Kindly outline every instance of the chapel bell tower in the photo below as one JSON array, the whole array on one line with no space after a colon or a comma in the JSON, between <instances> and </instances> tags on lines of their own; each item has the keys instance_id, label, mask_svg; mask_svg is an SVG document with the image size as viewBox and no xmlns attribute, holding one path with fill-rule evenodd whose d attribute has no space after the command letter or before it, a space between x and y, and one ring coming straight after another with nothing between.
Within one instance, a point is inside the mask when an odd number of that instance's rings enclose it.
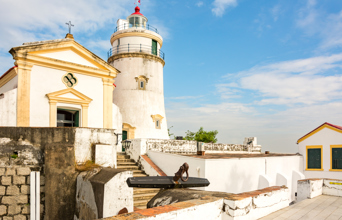
<instances>
[{"instance_id":1,"label":"chapel bell tower","mask_svg":"<svg viewBox=\"0 0 342 220\"><path fill-rule=\"evenodd\" d=\"M144 15L140 13L140 8L137 6L134 13L127 17L127 19L118 19L115 31L110 40L112 47L108 54L108 63L120 71L115 81L116 87L113 94L113 102L119 107L122 114L123 128L123 140L137 138L150 138L169 139L166 120L164 103L163 82L163 68L165 64L165 55L160 49L163 43L163 39L159 34L157 29L147 24L148 20Z\"/></svg>"}]
</instances>

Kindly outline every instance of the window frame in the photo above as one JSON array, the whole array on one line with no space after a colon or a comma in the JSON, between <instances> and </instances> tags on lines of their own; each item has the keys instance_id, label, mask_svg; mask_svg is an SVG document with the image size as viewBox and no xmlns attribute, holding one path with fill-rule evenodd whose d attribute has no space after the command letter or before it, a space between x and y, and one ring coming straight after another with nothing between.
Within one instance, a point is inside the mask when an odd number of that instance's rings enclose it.
<instances>
[{"instance_id":1,"label":"window frame","mask_svg":"<svg viewBox=\"0 0 342 220\"><path fill-rule=\"evenodd\" d=\"M153 55L158 56L158 42L156 40L152 39L151 52Z\"/></svg>"},{"instance_id":2,"label":"window frame","mask_svg":"<svg viewBox=\"0 0 342 220\"><path fill-rule=\"evenodd\" d=\"M145 77L147 76L139 75L141 76L135 77L135 79L138 84L138 90L146 90L147 85L149 78ZM141 87L141 83L143 83L143 87Z\"/></svg>"},{"instance_id":3,"label":"window frame","mask_svg":"<svg viewBox=\"0 0 342 220\"><path fill-rule=\"evenodd\" d=\"M65 107L59 108L57 105L57 114L56 123L57 121L56 127L60 127L58 125L58 123L62 123L66 124L63 122L58 122L58 111L62 111L71 114L72 118L72 119L69 124L72 124L71 128L72 127L81 127L81 109L73 109L63 108Z\"/></svg>"},{"instance_id":4,"label":"window frame","mask_svg":"<svg viewBox=\"0 0 342 220\"><path fill-rule=\"evenodd\" d=\"M329 171L333 171L336 172L334 171L338 172L342 172L342 169L333 169L333 148L342 148L342 145L330 145L330 167Z\"/></svg>"},{"instance_id":5,"label":"window frame","mask_svg":"<svg viewBox=\"0 0 342 220\"><path fill-rule=\"evenodd\" d=\"M159 129L163 128L161 126L162 121L164 117L160 116L162 115L157 114L155 115L151 115L151 116L153 120L154 126L155 124L155 129ZM157 125L158 123L158 127Z\"/></svg>"},{"instance_id":6,"label":"window frame","mask_svg":"<svg viewBox=\"0 0 342 220\"><path fill-rule=\"evenodd\" d=\"M323 146L321 145L313 145L309 146L306 146L306 166L305 164L306 169L304 170L309 171L321 171L325 170L323 168ZM321 153L321 167L320 169L314 168L308 168L308 164L309 160L308 155L308 150L311 149L320 149Z\"/></svg>"}]
</instances>

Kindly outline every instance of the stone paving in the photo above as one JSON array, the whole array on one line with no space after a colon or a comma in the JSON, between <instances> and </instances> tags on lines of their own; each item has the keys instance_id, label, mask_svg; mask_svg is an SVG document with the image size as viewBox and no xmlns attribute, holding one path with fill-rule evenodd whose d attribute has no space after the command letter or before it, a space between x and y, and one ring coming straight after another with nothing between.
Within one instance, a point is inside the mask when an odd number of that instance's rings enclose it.
<instances>
[{"instance_id":1,"label":"stone paving","mask_svg":"<svg viewBox=\"0 0 342 220\"><path fill-rule=\"evenodd\" d=\"M312 199L307 199L273 213L260 219L261 220L278 220L289 219L293 220L298 219L303 220L301 219L320 220L326 219L329 220L342 220L342 197L329 196L325 195L322 195Z\"/></svg>"}]
</instances>

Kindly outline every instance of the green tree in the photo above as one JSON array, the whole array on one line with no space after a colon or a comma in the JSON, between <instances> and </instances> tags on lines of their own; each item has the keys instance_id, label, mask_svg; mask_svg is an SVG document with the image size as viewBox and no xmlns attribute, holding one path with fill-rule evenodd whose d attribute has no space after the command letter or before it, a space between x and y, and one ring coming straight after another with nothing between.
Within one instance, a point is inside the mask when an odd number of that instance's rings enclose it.
<instances>
[{"instance_id":1,"label":"green tree","mask_svg":"<svg viewBox=\"0 0 342 220\"><path fill-rule=\"evenodd\" d=\"M188 130L184 139L187 140L195 140L200 142L211 143L209 142L216 143L217 141L216 135L218 134L218 132L217 130L211 131L205 131L204 132L203 127L199 127L201 128L195 133Z\"/></svg>"},{"instance_id":2,"label":"green tree","mask_svg":"<svg viewBox=\"0 0 342 220\"><path fill-rule=\"evenodd\" d=\"M171 139L171 136L174 136L174 133L170 133L170 131L173 126L172 125L169 129L168 127L168 134Z\"/></svg>"}]
</instances>

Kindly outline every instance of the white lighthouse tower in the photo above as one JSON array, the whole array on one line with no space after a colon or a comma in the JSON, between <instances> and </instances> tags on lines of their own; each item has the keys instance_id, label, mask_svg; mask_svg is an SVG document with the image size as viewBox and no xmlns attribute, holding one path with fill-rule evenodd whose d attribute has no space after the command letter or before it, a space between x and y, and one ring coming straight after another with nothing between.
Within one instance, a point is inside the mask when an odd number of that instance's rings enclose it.
<instances>
[{"instance_id":1,"label":"white lighthouse tower","mask_svg":"<svg viewBox=\"0 0 342 220\"><path fill-rule=\"evenodd\" d=\"M117 22L117 27L110 40L112 47L108 55L108 63L122 72L116 77L113 99L114 104L118 106L122 114L123 128L123 140L137 138L152 138L169 139L165 113L163 83L163 68L165 64L165 58L164 54L160 49L163 43L163 39L159 34L157 29L147 24L148 19L144 15L140 13L140 8L137 6L134 13L125 20L120 18Z\"/></svg>"}]
</instances>

